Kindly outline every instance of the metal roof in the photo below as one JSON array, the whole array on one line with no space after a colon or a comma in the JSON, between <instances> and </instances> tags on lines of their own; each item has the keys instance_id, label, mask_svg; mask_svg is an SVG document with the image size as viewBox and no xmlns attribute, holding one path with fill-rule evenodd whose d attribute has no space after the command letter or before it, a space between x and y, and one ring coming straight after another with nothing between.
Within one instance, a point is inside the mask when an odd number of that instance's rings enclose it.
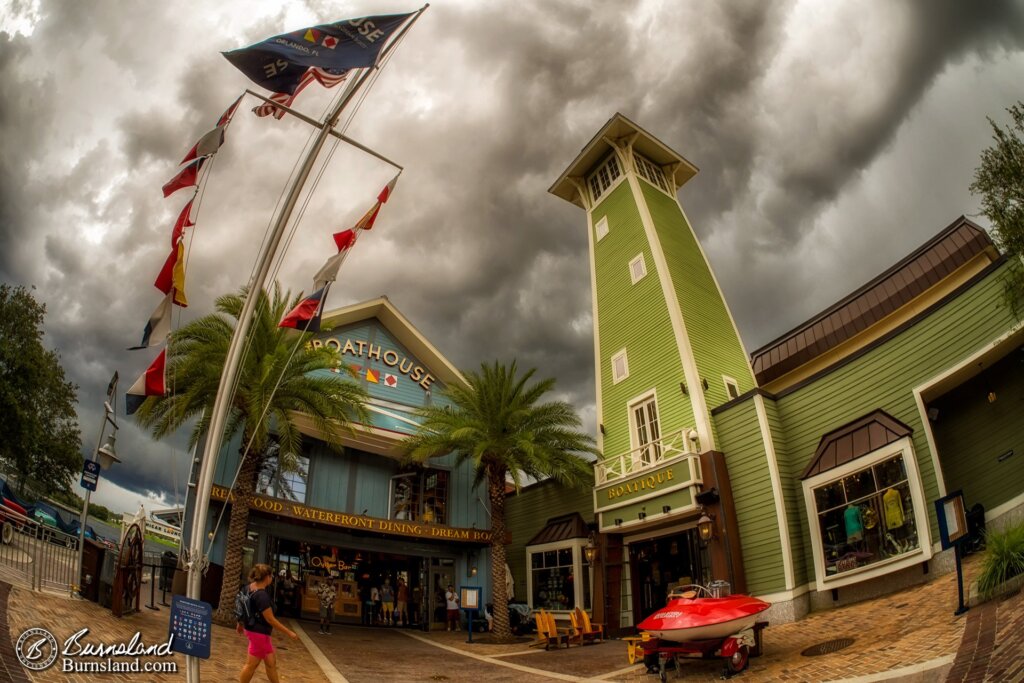
<instances>
[{"instance_id":1,"label":"metal roof","mask_svg":"<svg viewBox=\"0 0 1024 683\"><path fill-rule=\"evenodd\" d=\"M994 260L999 255L984 229L962 216L934 238L889 269L818 315L751 354L751 363L757 382L763 385L813 360L867 329L909 302L976 256L987 251Z\"/></svg>"},{"instance_id":2,"label":"metal roof","mask_svg":"<svg viewBox=\"0 0 1024 683\"><path fill-rule=\"evenodd\" d=\"M558 517L549 519L546 526L542 529L528 542L526 546L532 546L569 540L576 538L588 538L589 532L586 524L578 511Z\"/></svg>"},{"instance_id":3,"label":"metal roof","mask_svg":"<svg viewBox=\"0 0 1024 683\"><path fill-rule=\"evenodd\" d=\"M913 433L911 428L879 409L868 415L835 430L822 437L813 459L800 478L805 479L838 467L896 441Z\"/></svg>"}]
</instances>

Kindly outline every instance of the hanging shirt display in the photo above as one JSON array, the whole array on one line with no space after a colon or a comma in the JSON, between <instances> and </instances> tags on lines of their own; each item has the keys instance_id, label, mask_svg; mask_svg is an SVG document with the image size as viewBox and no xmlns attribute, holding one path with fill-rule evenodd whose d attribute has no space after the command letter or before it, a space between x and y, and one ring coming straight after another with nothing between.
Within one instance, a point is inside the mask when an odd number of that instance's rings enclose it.
<instances>
[{"instance_id":1,"label":"hanging shirt display","mask_svg":"<svg viewBox=\"0 0 1024 683\"><path fill-rule=\"evenodd\" d=\"M863 537L863 523L860 508L854 505L850 505L844 512L844 516L847 540L849 542L860 541Z\"/></svg>"},{"instance_id":2,"label":"hanging shirt display","mask_svg":"<svg viewBox=\"0 0 1024 683\"><path fill-rule=\"evenodd\" d=\"M885 521L886 529L890 530L901 527L905 522L905 518L901 495L896 489L889 489L883 496L883 510Z\"/></svg>"}]
</instances>

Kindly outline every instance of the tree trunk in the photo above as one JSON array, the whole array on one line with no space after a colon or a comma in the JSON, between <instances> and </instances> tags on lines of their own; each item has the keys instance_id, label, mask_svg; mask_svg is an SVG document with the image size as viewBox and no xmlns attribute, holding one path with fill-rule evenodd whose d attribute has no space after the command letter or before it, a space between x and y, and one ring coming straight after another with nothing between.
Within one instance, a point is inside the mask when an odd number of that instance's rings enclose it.
<instances>
[{"instance_id":1,"label":"tree trunk","mask_svg":"<svg viewBox=\"0 0 1024 683\"><path fill-rule=\"evenodd\" d=\"M242 567L242 552L246 540L250 506L258 472L258 463L260 458L250 451L241 467L236 485L232 492L232 497L225 553L223 577L219 601L214 620L218 623L229 626L235 626L234 610L235 597L245 577L241 577ZM247 437L242 443L248 442Z\"/></svg>"},{"instance_id":2,"label":"tree trunk","mask_svg":"<svg viewBox=\"0 0 1024 683\"><path fill-rule=\"evenodd\" d=\"M513 642L509 621L508 598L505 579L506 569L506 548L505 543L506 531L505 508L505 471L488 467L488 491L491 507L491 580L493 607L493 634L496 641Z\"/></svg>"}]
</instances>

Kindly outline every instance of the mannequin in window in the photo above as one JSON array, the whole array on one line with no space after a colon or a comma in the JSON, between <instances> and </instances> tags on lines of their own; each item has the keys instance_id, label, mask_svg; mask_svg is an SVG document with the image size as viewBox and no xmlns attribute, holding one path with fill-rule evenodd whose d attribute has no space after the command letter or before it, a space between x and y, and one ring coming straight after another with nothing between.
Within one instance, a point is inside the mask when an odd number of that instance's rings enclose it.
<instances>
[{"instance_id":1,"label":"mannequin in window","mask_svg":"<svg viewBox=\"0 0 1024 683\"><path fill-rule=\"evenodd\" d=\"M844 518L847 542L851 544L859 544L863 539L864 530L863 529L863 520L859 506L850 503L844 512Z\"/></svg>"},{"instance_id":2,"label":"mannequin in window","mask_svg":"<svg viewBox=\"0 0 1024 683\"><path fill-rule=\"evenodd\" d=\"M895 488L890 488L883 496L883 510L885 521L886 529L890 531L902 527L905 522L905 515L901 497L899 493Z\"/></svg>"}]
</instances>

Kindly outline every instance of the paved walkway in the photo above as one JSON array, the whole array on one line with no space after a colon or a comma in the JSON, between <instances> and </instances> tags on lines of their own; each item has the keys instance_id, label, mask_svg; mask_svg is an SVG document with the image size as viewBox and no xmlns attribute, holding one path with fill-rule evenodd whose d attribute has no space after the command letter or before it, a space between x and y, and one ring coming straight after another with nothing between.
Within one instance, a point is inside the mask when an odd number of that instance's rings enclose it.
<instances>
[{"instance_id":1,"label":"paved walkway","mask_svg":"<svg viewBox=\"0 0 1024 683\"><path fill-rule=\"evenodd\" d=\"M883 680L922 681L1024 681L1024 596L1018 594L974 608L958 618L953 615L956 605L955 575L947 575L927 584L882 599L815 614L797 623L770 626L764 633L764 656L750 660L750 667L738 681L844 681L855 683ZM479 634L468 644L465 632L423 632L398 629L335 626L333 635L318 635L315 622L292 623L301 632L299 642L275 637L283 680L292 683L368 683L373 681L521 683L525 681L657 681L639 665L628 665L624 643L614 640L590 646L547 651L521 642L509 645L492 644ZM15 660L12 645L27 628L42 625L62 641L86 626L90 631L85 642L126 643L137 631L145 645L165 642L169 609L149 610L120 619L93 603L37 593L0 583L0 683L30 681L184 681L184 658L178 654L169 659L178 663L177 674L65 674L57 667L29 675ZM201 663L203 681L234 681L245 657L245 640L231 629L214 626L212 658ZM723 665L717 661L690 660L681 667L687 680L719 680ZM818 658L801 656L801 652L812 645L838 638L853 638L852 646ZM968 578L977 562L967 562ZM254 681L267 681L261 671Z\"/></svg>"}]
</instances>

